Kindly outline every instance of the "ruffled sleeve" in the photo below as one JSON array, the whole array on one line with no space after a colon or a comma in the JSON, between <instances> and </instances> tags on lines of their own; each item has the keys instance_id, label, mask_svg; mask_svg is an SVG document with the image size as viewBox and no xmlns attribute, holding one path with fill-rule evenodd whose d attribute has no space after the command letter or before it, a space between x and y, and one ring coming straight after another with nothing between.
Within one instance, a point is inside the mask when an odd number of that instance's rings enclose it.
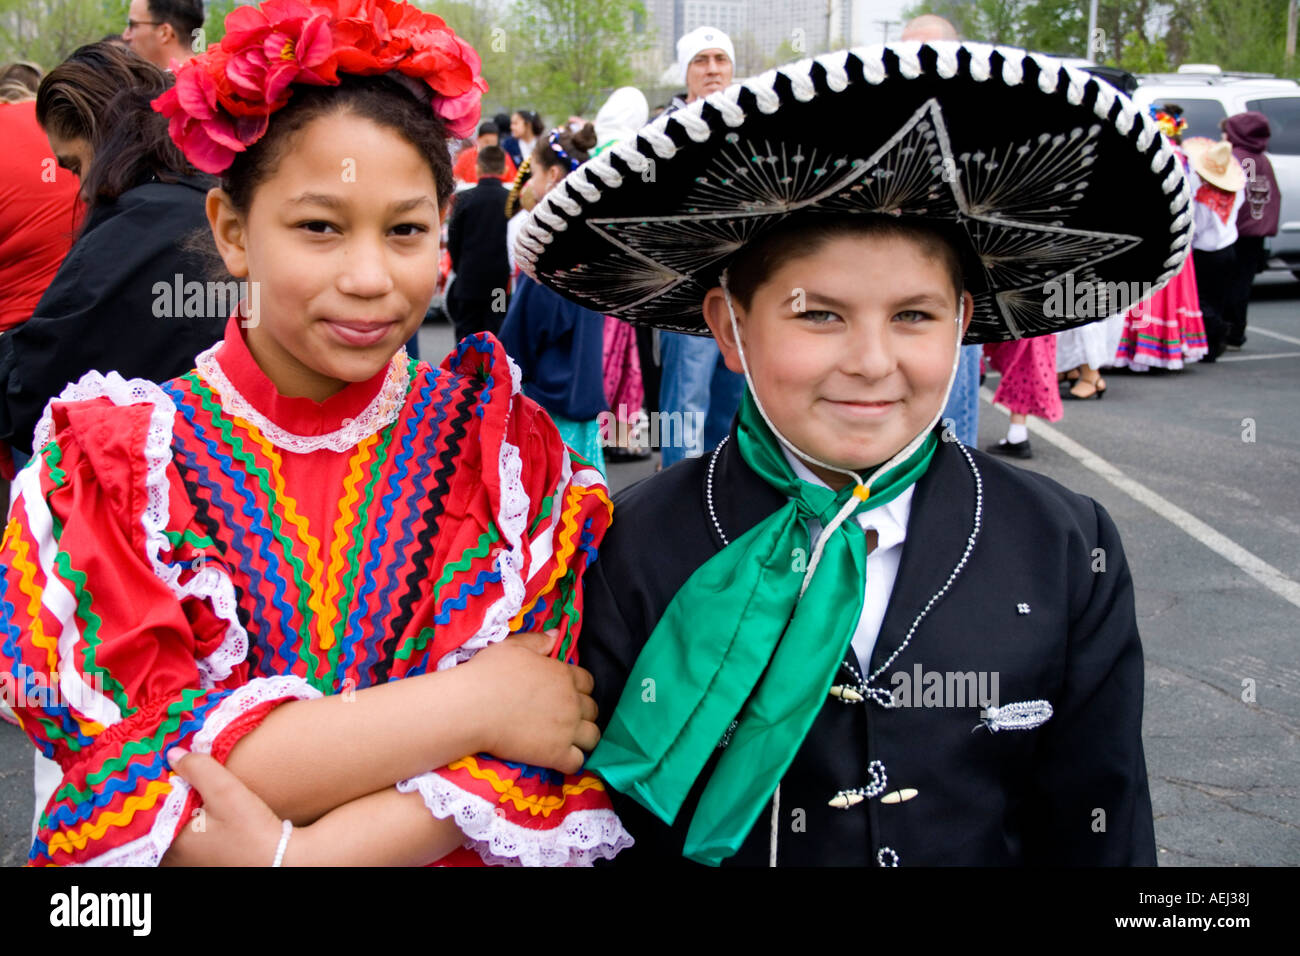
<instances>
[{"instance_id":1,"label":"ruffled sleeve","mask_svg":"<svg viewBox=\"0 0 1300 956\"><path fill-rule=\"evenodd\" d=\"M611 521L612 507L601 474L564 445L552 421L537 405L519 393L519 372L495 338L485 334L466 339L443 366L453 372L476 375L483 384L478 407L482 498L502 539L492 569L502 577L499 596L462 628L440 629L432 651L440 669L457 664L507 634L559 628L563 636L557 656L576 664L582 621L582 577ZM452 816L466 835L466 847L475 854L454 855L443 862L518 865L583 865L612 856L633 843L611 806L603 781L589 771L570 775L475 754L396 785L403 792L418 791L431 812L441 820Z\"/></svg>"},{"instance_id":2,"label":"ruffled sleeve","mask_svg":"<svg viewBox=\"0 0 1300 956\"><path fill-rule=\"evenodd\" d=\"M158 863L201 800L166 763L165 752L175 744L225 760L233 746L280 702L319 695L296 676L246 680L247 638L235 612L233 586L220 560L184 560L172 522L185 497L170 462L174 404L157 384L91 372L51 403L37 429L36 456L16 479L10 515L0 547L0 669L12 677L16 716L39 752L59 765L63 777L40 817L29 864L151 865Z\"/></svg>"}]
</instances>

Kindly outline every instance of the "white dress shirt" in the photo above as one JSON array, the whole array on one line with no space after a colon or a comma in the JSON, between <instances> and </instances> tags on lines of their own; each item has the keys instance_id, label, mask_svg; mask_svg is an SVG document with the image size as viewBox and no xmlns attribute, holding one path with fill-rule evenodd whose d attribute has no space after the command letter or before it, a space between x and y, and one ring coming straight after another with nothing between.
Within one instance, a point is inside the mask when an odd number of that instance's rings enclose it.
<instances>
[{"instance_id":1,"label":"white dress shirt","mask_svg":"<svg viewBox=\"0 0 1300 956\"><path fill-rule=\"evenodd\" d=\"M888 503L859 514L856 519L864 531L874 529L877 533L877 545L868 555L866 565L865 596L859 621L851 642L864 680L869 675L871 659L898 571L905 538L915 483ZM830 487L807 468L805 464L782 446L781 450L798 478L825 487ZM811 539L809 557L821 532L821 524L814 519L809 525Z\"/></svg>"}]
</instances>

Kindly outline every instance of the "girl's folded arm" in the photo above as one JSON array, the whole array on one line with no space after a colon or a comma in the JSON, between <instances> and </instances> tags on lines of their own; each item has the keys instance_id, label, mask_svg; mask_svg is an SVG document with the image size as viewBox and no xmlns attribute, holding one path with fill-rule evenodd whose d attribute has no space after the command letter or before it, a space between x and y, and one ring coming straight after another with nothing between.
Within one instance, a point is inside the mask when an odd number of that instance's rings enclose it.
<instances>
[{"instance_id":1,"label":"girl's folded arm","mask_svg":"<svg viewBox=\"0 0 1300 956\"><path fill-rule=\"evenodd\" d=\"M288 866L355 865L374 866L420 866L438 861L465 841L454 821L431 818L418 794L403 794L391 788L358 798L328 812L316 822L286 834L281 819L235 775L205 755L169 753L177 772L204 796L204 816L179 832L161 863L170 866L269 866L283 845L282 864Z\"/></svg>"}]
</instances>

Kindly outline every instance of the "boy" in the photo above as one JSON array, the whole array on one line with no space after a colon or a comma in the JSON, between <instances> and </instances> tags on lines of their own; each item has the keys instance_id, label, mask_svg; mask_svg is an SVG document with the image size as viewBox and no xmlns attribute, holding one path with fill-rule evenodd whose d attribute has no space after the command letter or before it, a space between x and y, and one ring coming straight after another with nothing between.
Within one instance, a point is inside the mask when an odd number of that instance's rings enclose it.
<instances>
[{"instance_id":1,"label":"boy","mask_svg":"<svg viewBox=\"0 0 1300 956\"><path fill-rule=\"evenodd\" d=\"M457 194L448 227L448 249L455 276L447 296L447 305L458 341L471 334L487 331L498 335L507 310L510 273L507 252L504 207L508 192L502 181L507 156L499 146L483 146L477 155L478 177L477 184Z\"/></svg>"},{"instance_id":2,"label":"boy","mask_svg":"<svg viewBox=\"0 0 1300 956\"><path fill-rule=\"evenodd\" d=\"M1132 104L1101 82L1022 51L937 42L869 48L790 65L650 125L603 170L591 162L539 206L519 245L527 268L567 295L629 320L715 335L729 368L744 373L749 387L730 436L711 456L681 464L617 496L615 523L585 584L588 639L582 662L594 674L605 736L589 762L617 790L616 807L638 844L621 860L746 865L1155 864L1153 825L1141 739L1142 661L1130 577L1115 526L1097 503L961 445L937 427L965 342L999 341L1087 322L1043 308L1055 282L1071 271L1094 281L1167 281L1187 253L1188 196L1171 152ZM874 117L848 139L823 119L834 114ZM654 194L630 176L657 156ZM1107 203L1085 201L1097 182L1109 190Z\"/></svg>"}]
</instances>

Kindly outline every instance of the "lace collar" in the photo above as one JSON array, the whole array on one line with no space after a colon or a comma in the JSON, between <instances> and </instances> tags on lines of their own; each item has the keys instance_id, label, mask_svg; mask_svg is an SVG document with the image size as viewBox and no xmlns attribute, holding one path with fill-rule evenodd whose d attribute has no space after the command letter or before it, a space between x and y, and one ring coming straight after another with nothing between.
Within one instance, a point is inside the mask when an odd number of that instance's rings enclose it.
<instances>
[{"instance_id":1,"label":"lace collar","mask_svg":"<svg viewBox=\"0 0 1300 956\"><path fill-rule=\"evenodd\" d=\"M224 340L201 353L196 360L198 374L217 393L224 410L257 428L263 437L282 450L303 454L324 450L344 452L393 422L404 407L409 386L408 357L404 349L399 349L386 367L369 380L351 384L324 401L282 396L260 368L249 351L236 317L229 320Z\"/></svg>"}]
</instances>

